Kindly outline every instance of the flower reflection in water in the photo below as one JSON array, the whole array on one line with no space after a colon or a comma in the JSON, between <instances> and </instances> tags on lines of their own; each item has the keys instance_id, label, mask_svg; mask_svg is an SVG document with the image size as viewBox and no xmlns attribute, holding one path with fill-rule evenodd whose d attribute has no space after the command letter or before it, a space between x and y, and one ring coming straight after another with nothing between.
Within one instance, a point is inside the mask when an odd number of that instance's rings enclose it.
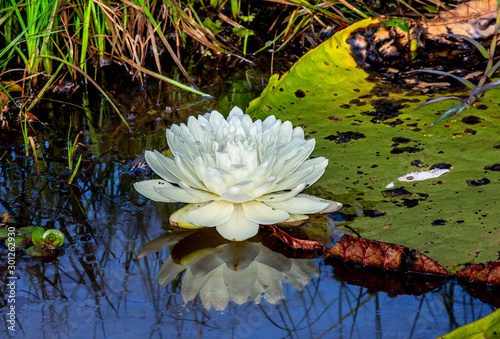
<instances>
[{"instance_id":1,"label":"flower reflection in water","mask_svg":"<svg viewBox=\"0 0 500 339\"><path fill-rule=\"evenodd\" d=\"M288 283L299 291L311 281L311 276L319 277L319 269L314 259L291 259L266 247L259 242L244 241L240 242L231 242L224 239L212 229L204 229L189 235L174 245L171 251L171 255L162 266L158 278L160 284L167 285L179 274L185 270L181 286L181 294L185 304L194 299L199 293L204 308L208 310L213 306L216 311L224 310L231 300L240 305L246 302L253 301L259 304L262 298L272 304L278 304L284 297L283 283ZM147 244L139 254L140 258L171 243L169 236L165 235Z\"/></svg>"}]
</instances>

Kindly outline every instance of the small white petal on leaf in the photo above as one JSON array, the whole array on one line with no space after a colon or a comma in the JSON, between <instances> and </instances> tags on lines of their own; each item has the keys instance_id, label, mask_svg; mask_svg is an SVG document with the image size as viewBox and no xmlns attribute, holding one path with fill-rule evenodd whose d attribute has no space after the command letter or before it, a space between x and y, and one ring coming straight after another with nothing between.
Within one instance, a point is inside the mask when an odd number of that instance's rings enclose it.
<instances>
[{"instance_id":1,"label":"small white petal on leaf","mask_svg":"<svg viewBox=\"0 0 500 339\"><path fill-rule=\"evenodd\" d=\"M398 178L399 181L403 182L407 182L418 181L437 178L438 177L450 171L448 170L450 169L434 169L429 171L413 172L410 173Z\"/></svg>"}]
</instances>

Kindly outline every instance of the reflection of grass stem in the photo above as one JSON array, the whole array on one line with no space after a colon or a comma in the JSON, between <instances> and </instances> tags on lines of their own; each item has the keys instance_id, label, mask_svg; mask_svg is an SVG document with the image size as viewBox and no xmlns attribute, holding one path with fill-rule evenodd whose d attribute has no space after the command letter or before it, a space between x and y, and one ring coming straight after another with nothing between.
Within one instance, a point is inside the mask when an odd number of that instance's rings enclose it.
<instances>
[{"instance_id":1,"label":"reflection of grass stem","mask_svg":"<svg viewBox=\"0 0 500 339\"><path fill-rule=\"evenodd\" d=\"M20 125L25 147L25 151L26 157L29 155L29 151L28 142L29 142L28 137L28 126L27 115L23 114L23 113L21 110L19 113L19 119Z\"/></svg>"},{"instance_id":2,"label":"reflection of grass stem","mask_svg":"<svg viewBox=\"0 0 500 339\"><path fill-rule=\"evenodd\" d=\"M343 316L339 318L338 322L334 324L329 328L324 331L324 332L317 336L316 337L317 339L325 337L327 334L338 326L342 326L343 321L348 318L354 313L356 313L359 308L369 302L374 296L375 295L370 295L367 297L362 301L358 303L355 308L352 309L347 313ZM353 323L354 324L355 323L355 319L354 318Z\"/></svg>"},{"instance_id":3,"label":"reflection of grass stem","mask_svg":"<svg viewBox=\"0 0 500 339\"><path fill-rule=\"evenodd\" d=\"M77 134L77 135L75 138L74 143L72 143L69 139L70 134L71 130L71 121L70 123L70 128L68 132L68 142L67 140L68 148L68 168L71 169L73 168L73 158L78 146L78 139L81 133Z\"/></svg>"},{"instance_id":4,"label":"reflection of grass stem","mask_svg":"<svg viewBox=\"0 0 500 339\"><path fill-rule=\"evenodd\" d=\"M81 154L73 172L69 180L68 181L68 185L71 185L77 173L80 166L81 160L82 158L82 154Z\"/></svg>"},{"instance_id":5,"label":"reflection of grass stem","mask_svg":"<svg viewBox=\"0 0 500 339\"><path fill-rule=\"evenodd\" d=\"M72 125L72 121L70 118L70 126L68 132L67 142L68 148L68 166L71 171L73 168L73 159L78 147L78 141L79 137L82 133L81 132L77 134L73 143L71 142L70 137L71 129ZM68 185L71 185L76 175L80 165L82 157L81 153L74 170L73 171L68 181Z\"/></svg>"},{"instance_id":6,"label":"reflection of grass stem","mask_svg":"<svg viewBox=\"0 0 500 339\"><path fill-rule=\"evenodd\" d=\"M37 171L37 175L40 175L40 171L39 166L37 154L36 147L33 137L29 136L28 138L32 148L35 162Z\"/></svg>"}]
</instances>

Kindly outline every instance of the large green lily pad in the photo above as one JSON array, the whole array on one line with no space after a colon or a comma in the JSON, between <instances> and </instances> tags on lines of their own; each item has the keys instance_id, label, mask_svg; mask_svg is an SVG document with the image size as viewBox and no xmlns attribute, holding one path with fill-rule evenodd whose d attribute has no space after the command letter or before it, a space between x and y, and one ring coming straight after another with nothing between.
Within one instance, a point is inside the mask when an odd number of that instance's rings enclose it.
<instances>
[{"instance_id":1,"label":"large green lily pad","mask_svg":"<svg viewBox=\"0 0 500 339\"><path fill-rule=\"evenodd\" d=\"M487 339L491 338L491 339L500 337L500 310L496 310L487 316L469 324L462 326L447 334L439 338L446 339L458 339L462 338Z\"/></svg>"},{"instance_id":2,"label":"large green lily pad","mask_svg":"<svg viewBox=\"0 0 500 339\"><path fill-rule=\"evenodd\" d=\"M411 111L427 100L427 96L410 94L401 89L369 81L367 73L356 66L346 40L352 31L378 21L367 19L347 28L305 55L283 76L274 75L260 97L250 103L247 112L256 118L263 118L272 114L283 120L289 120L295 125L301 125L309 136L317 140L314 156L324 156L330 160L326 173L314 187L314 194L334 199L362 210L377 210L376 217L358 217L349 225L364 237L416 249L437 261L452 273L467 263L478 263L498 260L500 245L500 207L498 202L500 173L500 129L499 90L491 90L472 109L464 111L454 120L447 120L426 131L438 115L455 103L447 101L429 105L415 111ZM438 178L412 182L399 182L398 178L411 172L431 169L450 166L450 171ZM395 187L391 190L385 187L392 182Z\"/></svg>"}]
</instances>

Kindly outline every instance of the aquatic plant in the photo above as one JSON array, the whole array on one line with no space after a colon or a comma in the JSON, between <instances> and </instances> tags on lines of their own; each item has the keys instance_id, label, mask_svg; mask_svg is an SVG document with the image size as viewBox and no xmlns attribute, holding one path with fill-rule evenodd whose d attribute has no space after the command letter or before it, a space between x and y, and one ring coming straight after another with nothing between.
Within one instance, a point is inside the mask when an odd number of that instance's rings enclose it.
<instances>
[{"instance_id":1,"label":"aquatic plant","mask_svg":"<svg viewBox=\"0 0 500 339\"><path fill-rule=\"evenodd\" d=\"M64 244L65 239L64 234L58 229L46 229L42 227L31 226L19 227L16 224L15 220L6 212L2 212L2 219L0 222L0 238L11 251L19 249L24 249L28 255L35 257L57 257L65 253L61 250L57 249Z\"/></svg>"},{"instance_id":2,"label":"aquatic plant","mask_svg":"<svg viewBox=\"0 0 500 339\"><path fill-rule=\"evenodd\" d=\"M339 209L341 204L298 193L317 181L325 171L328 160L322 157L306 160L313 151L315 144L315 139L305 140L302 127L293 128L289 121L282 122L273 116L253 122L250 116L243 113L241 109L234 107L226 120L217 110L195 118L190 116L187 124L175 125L166 131L167 140L174 158L167 157L157 151L145 151L145 158L148 164L163 180L147 180L133 184L137 191L148 198L160 202L183 202L189 204L171 215L170 223L182 227L216 227L218 232L227 239L237 241L248 239L256 234L260 224L267 225L308 219L306 214Z\"/></svg>"}]
</instances>

